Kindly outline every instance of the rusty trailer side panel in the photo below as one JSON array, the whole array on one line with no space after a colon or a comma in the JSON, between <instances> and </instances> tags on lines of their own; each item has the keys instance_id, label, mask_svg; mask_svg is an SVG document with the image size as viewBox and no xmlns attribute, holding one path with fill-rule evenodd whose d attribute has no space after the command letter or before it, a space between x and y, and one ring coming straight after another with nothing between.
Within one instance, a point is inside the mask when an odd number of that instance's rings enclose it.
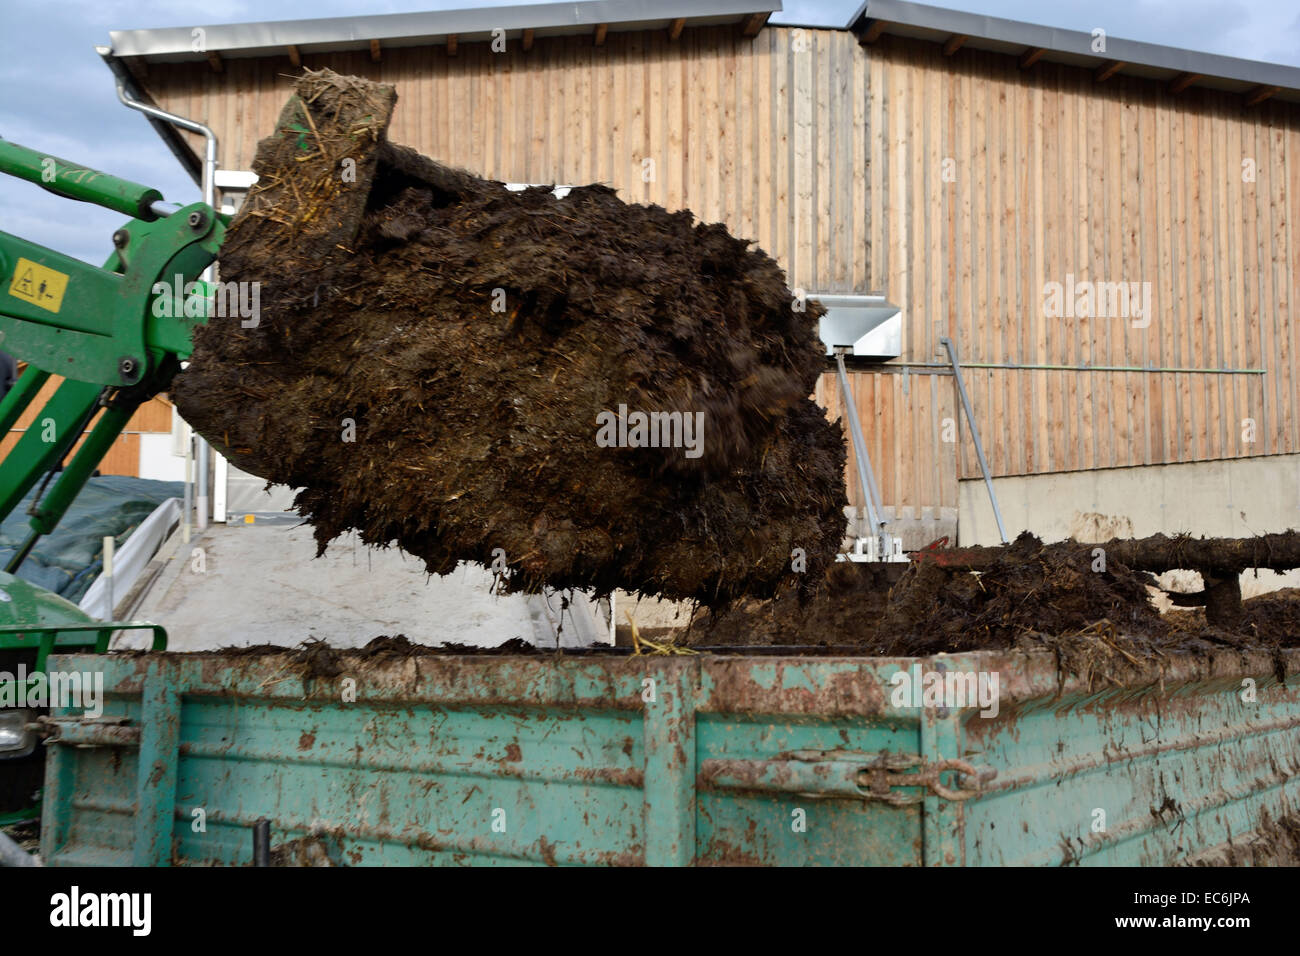
<instances>
[{"instance_id":1,"label":"rusty trailer side panel","mask_svg":"<svg viewBox=\"0 0 1300 956\"><path fill-rule=\"evenodd\" d=\"M917 659L718 655L682 657L420 656L380 664L344 656L340 675L306 679L295 655L152 654L60 657L52 667L104 673L103 714L92 720L67 707L54 713L47 765L41 852L49 865L248 864L252 858L252 827L265 817L281 850L307 845L336 865L520 864L777 865L832 864L947 865L1171 864L1247 838L1263 819L1294 811L1300 790L1300 691L1277 678L1278 661L1263 655L1222 654L1173 662L1159 675L1124 685L1060 677L1052 655L984 653ZM948 697L901 697L899 689L948 686ZM984 701L973 690L981 679L998 693Z\"/></svg>"}]
</instances>

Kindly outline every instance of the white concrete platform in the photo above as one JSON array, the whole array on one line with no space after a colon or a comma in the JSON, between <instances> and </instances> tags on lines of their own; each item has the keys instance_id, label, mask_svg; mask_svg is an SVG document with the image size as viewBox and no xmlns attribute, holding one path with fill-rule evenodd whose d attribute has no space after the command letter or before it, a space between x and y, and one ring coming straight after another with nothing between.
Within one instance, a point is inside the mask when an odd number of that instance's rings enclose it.
<instances>
[{"instance_id":1,"label":"white concrete platform","mask_svg":"<svg viewBox=\"0 0 1300 956\"><path fill-rule=\"evenodd\" d=\"M143 597L128 613L131 618L163 624L168 629L170 650L189 651L262 644L293 646L317 638L338 647L360 647L376 636L402 634L414 642L435 645L450 641L478 646L495 646L516 637L541 646L554 646L558 621L562 646L581 646L595 641L610 642L607 604L592 604L580 593L574 610L562 611L559 596L494 595L491 572L477 565L464 565L445 577L428 577L421 562L395 549L370 549L351 536L337 539L322 558L316 558L312 531L290 516L257 517L252 524L214 525L184 546L175 534L155 559L162 568ZM142 646L143 640L124 635L117 646Z\"/></svg>"}]
</instances>

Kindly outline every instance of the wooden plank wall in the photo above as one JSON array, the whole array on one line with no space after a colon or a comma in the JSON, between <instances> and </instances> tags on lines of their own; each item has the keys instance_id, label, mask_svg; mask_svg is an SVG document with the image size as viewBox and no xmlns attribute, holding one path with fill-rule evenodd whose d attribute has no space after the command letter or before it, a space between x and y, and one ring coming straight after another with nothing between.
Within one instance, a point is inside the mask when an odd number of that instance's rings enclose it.
<instances>
[{"instance_id":1,"label":"wooden plank wall","mask_svg":"<svg viewBox=\"0 0 1300 956\"><path fill-rule=\"evenodd\" d=\"M686 29L676 42L659 33L615 33L596 49L590 37L539 38L527 54L513 42L507 52L494 55L487 44L461 44L452 58L442 46L385 50L378 64L365 52L303 56L304 67L326 67L396 84L400 97L389 137L449 163L507 182L609 183L628 200L691 209L704 221L722 221L778 258L796 284L815 292L868 290L868 132L865 120L866 58L850 32L802 30L808 52L792 51L790 30L768 29L748 40L729 27ZM271 132L297 73L285 59L229 59L218 75L206 63L151 64L144 84L164 108L202 119L217 131L224 169L249 169L257 141Z\"/></svg>"},{"instance_id":2,"label":"wooden plank wall","mask_svg":"<svg viewBox=\"0 0 1300 956\"><path fill-rule=\"evenodd\" d=\"M164 396L156 396L138 409L104 457L98 469L102 475L123 475L139 477L141 433L171 433L172 405ZM61 376L51 376L37 394L36 398L19 417L12 430L0 437L0 458L6 457L27 429L42 427L36 421L41 410L63 381ZM84 430L87 435L99 418L98 413ZM74 446L74 450L81 448L82 438Z\"/></svg>"},{"instance_id":3,"label":"wooden plank wall","mask_svg":"<svg viewBox=\"0 0 1300 956\"><path fill-rule=\"evenodd\" d=\"M751 41L730 28L698 28L671 42L663 33L611 33L598 49L589 37L538 39L532 50L493 54L486 44L387 50L376 65L366 52L302 57L305 63L397 83L400 98L391 138L491 178L517 182L609 183L629 200L687 209L755 240L787 270L792 287L825 292L883 291L904 309L904 360L918 365L852 375L886 505L955 507L957 479L978 474L965 428L949 442L957 405L951 378L934 373L943 334L957 339L965 363L1266 369L1266 376L972 368L966 373L993 472L1012 475L1300 451L1289 298L1300 263L1291 223L1300 191L1300 136L1295 105L1271 102L1243 111L1239 96L1193 88L1175 96L1162 84L1121 75L1097 85L1090 71L1044 62L1022 72L1013 57L966 49L944 58L939 45L887 36L865 49L846 31L767 28ZM220 75L204 64L150 65L145 84L162 105L215 126L225 168L248 168L257 140L271 131L296 72L285 59L227 60ZM1123 319L1047 319L1042 308L1043 283L1076 281L1151 282L1154 318L1144 330ZM833 380L823 379L817 397L835 417L840 411ZM1242 159L1254 159L1256 182L1242 182ZM1257 425L1254 443L1242 441L1246 417Z\"/></svg>"},{"instance_id":4,"label":"wooden plank wall","mask_svg":"<svg viewBox=\"0 0 1300 956\"><path fill-rule=\"evenodd\" d=\"M1099 85L1090 70L1043 62L1021 71L1014 57L967 49L945 58L939 45L885 36L868 50L871 117L879 116L872 171L875 223L871 273L907 313L908 360L941 361L938 338L947 333L960 344L963 363L1265 370L1265 375L1164 372L969 369L966 375L991 467L1000 476L1217 459L1300 451L1300 422L1295 413L1295 336L1288 300L1300 269L1300 249L1291 227L1300 193L1300 127L1296 105L1273 101L1245 110L1240 95L1196 88L1175 95L1162 83L1119 75ZM1149 326L1122 318L1047 317L1043 305L1043 284L1070 276L1077 282L1150 282L1153 314ZM979 475L972 446L963 440L960 477ZM1251 160L1257 180L1243 181L1243 160Z\"/></svg>"}]
</instances>

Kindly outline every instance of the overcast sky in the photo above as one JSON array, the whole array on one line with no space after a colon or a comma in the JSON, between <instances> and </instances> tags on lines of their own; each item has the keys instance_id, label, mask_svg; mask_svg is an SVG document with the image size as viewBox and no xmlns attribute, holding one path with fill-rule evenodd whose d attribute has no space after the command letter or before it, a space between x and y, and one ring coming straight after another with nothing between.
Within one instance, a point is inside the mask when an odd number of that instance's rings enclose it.
<instances>
[{"instance_id":1,"label":"overcast sky","mask_svg":"<svg viewBox=\"0 0 1300 956\"><path fill-rule=\"evenodd\" d=\"M289 0L66 0L54 6L46 0L0 0L0 90L0 137L159 188L170 201L191 202L202 197L144 118L117 103L111 74L93 49L109 42L109 30L285 19L499 6L473 0L384 0L368 3L316 0L309 5ZM1300 0L944 0L934 5L1053 26L1088 31L1101 26L1110 36L1300 66ZM106 258L111 233L122 217L100 208L58 199L32 185L0 175L0 229L98 264ZM773 23L843 26L861 0L786 0L784 12L773 17Z\"/></svg>"}]
</instances>

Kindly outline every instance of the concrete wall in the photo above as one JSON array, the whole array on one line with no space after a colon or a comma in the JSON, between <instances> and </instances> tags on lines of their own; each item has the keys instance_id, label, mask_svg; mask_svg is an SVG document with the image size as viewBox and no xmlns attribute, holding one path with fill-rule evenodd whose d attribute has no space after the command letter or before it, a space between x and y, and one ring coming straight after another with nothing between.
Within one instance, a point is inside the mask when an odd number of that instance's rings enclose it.
<instances>
[{"instance_id":1,"label":"concrete wall","mask_svg":"<svg viewBox=\"0 0 1300 956\"><path fill-rule=\"evenodd\" d=\"M1142 537L1157 533L1239 537L1300 527L1300 454L1253 458L998 478L993 481L1009 538L1027 529L1047 542L1068 539L1096 542L1115 537ZM962 545L998 544L997 527L983 480L962 480L959 489L958 542ZM1242 575L1243 596L1281 587L1300 587L1300 574L1293 572L1281 575L1264 571Z\"/></svg>"}]
</instances>

